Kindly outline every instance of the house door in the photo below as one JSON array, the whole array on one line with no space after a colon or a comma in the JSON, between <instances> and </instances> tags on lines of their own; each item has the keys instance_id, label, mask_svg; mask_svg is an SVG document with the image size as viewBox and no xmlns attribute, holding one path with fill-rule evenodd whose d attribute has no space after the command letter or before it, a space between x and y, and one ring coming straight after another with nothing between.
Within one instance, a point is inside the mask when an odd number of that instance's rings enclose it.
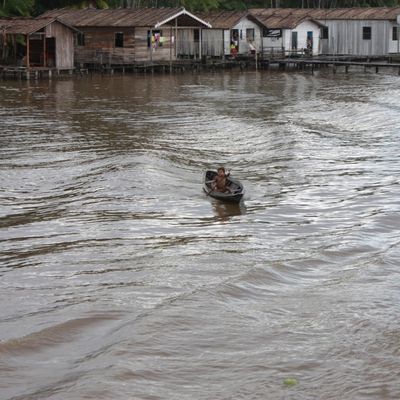
<instances>
[{"instance_id":1,"label":"house door","mask_svg":"<svg viewBox=\"0 0 400 400\"><path fill-rule=\"evenodd\" d=\"M30 38L29 43L29 65L32 66L39 67L43 66L43 38L38 35L32 35L32 38Z\"/></svg>"},{"instance_id":2,"label":"house door","mask_svg":"<svg viewBox=\"0 0 400 400\"><path fill-rule=\"evenodd\" d=\"M313 33L312 31L308 31L307 34L307 44L306 42L307 48L307 52L308 54L312 54L313 52Z\"/></svg>"},{"instance_id":3,"label":"house door","mask_svg":"<svg viewBox=\"0 0 400 400\"><path fill-rule=\"evenodd\" d=\"M293 50L297 50L298 46L298 33L294 31L293 33L292 31L291 40L292 38L291 43L292 43L291 45L291 49Z\"/></svg>"},{"instance_id":4,"label":"house door","mask_svg":"<svg viewBox=\"0 0 400 400\"><path fill-rule=\"evenodd\" d=\"M232 29L231 32L231 47L232 49L233 45L236 50L236 54L239 50L239 30L237 29Z\"/></svg>"},{"instance_id":5,"label":"house door","mask_svg":"<svg viewBox=\"0 0 400 400\"><path fill-rule=\"evenodd\" d=\"M51 68L52 67L56 67L56 39L54 38L46 38L46 66Z\"/></svg>"}]
</instances>

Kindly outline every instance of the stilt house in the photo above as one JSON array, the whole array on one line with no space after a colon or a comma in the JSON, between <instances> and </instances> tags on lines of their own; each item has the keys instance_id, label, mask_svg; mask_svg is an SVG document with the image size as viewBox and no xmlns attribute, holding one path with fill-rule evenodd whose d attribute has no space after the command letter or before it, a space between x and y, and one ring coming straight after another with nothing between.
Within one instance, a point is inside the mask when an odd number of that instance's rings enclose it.
<instances>
[{"instance_id":1,"label":"stilt house","mask_svg":"<svg viewBox=\"0 0 400 400\"><path fill-rule=\"evenodd\" d=\"M262 47L264 53L272 53L281 51L286 55L292 55L298 53L303 53L309 55L319 55L321 50L320 39L324 25L311 16L303 9L285 9L273 8L271 9L250 9L249 13L265 26L262 36Z\"/></svg>"},{"instance_id":2,"label":"stilt house","mask_svg":"<svg viewBox=\"0 0 400 400\"><path fill-rule=\"evenodd\" d=\"M369 7L367 8L318 9L309 9L309 15L326 26L321 41L322 45L321 52L325 54L363 56L387 56L391 53L400 53L399 36L400 32L398 18L400 15L400 7Z\"/></svg>"},{"instance_id":3,"label":"stilt house","mask_svg":"<svg viewBox=\"0 0 400 400\"><path fill-rule=\"evenodd\" d=\"M202 29L211 27L211 25L183 8L110 9L101 10L92 8L80 10L69 9L53 10L45 13L46 16L55 16L80 30L75 48L76 62L82 64L93 64L118 65L131 64L139 62L171 61L181 58L201 58L202 46Z\"/></svg>"},{"instance_id":4,"label":"stilt house","mask_svg":"<svg viewBox=\"0 0 400 400\"><path fill-rule=\"evenodd\" d=\"M35 67L39 67L61 69L73 69L74 65L74 37L77 32L76 29L64 22L60 21L53 17L45 17L41 18L0 18L0 64L25 67L30 68Z\"/></svg>"},{"instance_id":5,"label":"stilt house","mask_svg":"<svg viewBox=\"0 0 400 400\"><path fill-rule=\"evenodd\" d=\"M246 11L217 11L213 12L200 14L203 19L207 20L211 24L212 28L203 30L203 54L211 57L233 55L250 55L252 51L256 51L260 52L262 48L262 34L264 26L255 18Z\"/></svg>"}]
</instances>

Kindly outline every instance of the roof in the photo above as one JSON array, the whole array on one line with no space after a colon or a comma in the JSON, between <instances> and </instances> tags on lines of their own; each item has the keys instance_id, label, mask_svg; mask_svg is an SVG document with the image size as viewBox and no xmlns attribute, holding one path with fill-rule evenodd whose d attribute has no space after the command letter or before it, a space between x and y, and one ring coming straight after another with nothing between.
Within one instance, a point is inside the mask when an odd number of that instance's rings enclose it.
<instances>
[{"instance_id":1,"label":"roof","mask_svg":"<svg viewBox=\"0 0 400 400\"><path fill-rule=\"evenodd\" d=\"M266 23L267 26L273 28L278 28L278 26L272 26L281 24L286 25L287 28L293 28L295 24L307 19L320 21L327 20L395 20L400 14L400 7L367 7L363 8L359 7L357 8L332 8L328 9L318 8L278 8L256 9L250 9L249 12Z\"/></svg>"},{"instance_id":2,"label":"roof","mask_svg":"<svg viewBox=\"0 0 400 400\"><path fill-rule=\"evenodd\" d=\"M25 35L33 33L38 31L55 22L61 23L71 29L77 30L68 24L53 17L40 17L38 18L0 18L0 30L4 31L8 34L21 34Z\"/></svg>"},{"instance_id":3,"label":"roof","mask_svg":"<svg viewBox=\"0 0 400 400\"><path fill-rule=\"evenodd\" d=\"M364 8L347 8L325 9L316 9L310 10L312 17L321 20L325 19L336 20L346 20L344 19L353 20L396 20L397 16L400 15L400 7L368 7Z\"/></svg>"},{"instance_id":4,"label":"roof","mask_svg":"<svg viewBox=\"0 0 400 400\"><path fill-rule=\"evenodd\" d=\"M71 29L76 30L76 29L62 21L58 20L57 18L47 17L41 18L0 18L0 29L4 31L9 34L15 34L28 35L35 32L39 31L54 22L57 22L66 26Z\"/></svg>"},{"instance_id":5,"label":"roof","mask_svg":"<svg viewBox=\"0 0 400 400\"><path fill-rule=\"evenodd\" d=\"M212 12L205 12L197 14L202 18L207 21L211 24L212 28L221 29L229 29L233 27L240 22L240 20L248 15L248 11L216 11Z\"/></svg>"},{"instance_id":6,"label":"roof","mask_svg":"<svg viewBox=\"0 0 400 400\"><path fill-rule=\"evenodd\" d=\"M322 25L316 20L316 18L309 13L310 9L270 8L262 9L250 9L249 12L265 26L270 29L293 29L303 22L306 21L311 21L319 25Z\"/></svg>"},{"instance_id":7,"label":"roof","mask_svg":"<svg viewBox=\"0 0 400 400\"><path fill-rule=\"evenodd\" d=\"M51 17L56 17L76 27L147 27L153 27L157 28L172 22L177 18L178 26L202 26L211 27L208 23L188 11L184 8L146 8L100 9L91 8L81 9L71 9L67 8L48 11L42 16Z\"/></svg>"}]
</instances>

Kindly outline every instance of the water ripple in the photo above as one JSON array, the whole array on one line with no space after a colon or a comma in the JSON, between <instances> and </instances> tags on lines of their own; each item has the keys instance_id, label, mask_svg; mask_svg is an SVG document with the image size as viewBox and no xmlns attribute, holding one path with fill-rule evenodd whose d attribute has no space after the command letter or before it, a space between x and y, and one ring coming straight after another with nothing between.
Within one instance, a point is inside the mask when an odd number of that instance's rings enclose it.
<instances>
[{"instance_id":1,"label":"water ripple","mask_svg":"<svg viewBox=\"0 0 400 400\"><path fill-rule=\"evenodd\" d=\"M188 75L93 77L81 80L0 83L0 301L3 305L0 321L0 387L4 399L70 398L203 399L255 398L338 399L399 398L400 386L396 379L399 363L398 339L400 242L398 233L400 185L398 77L380 74L284 73L260 72ZM222 164L246 186L245 202L235 205L220 203L201 191L202 171ZM295 378L298 383L292 387L285 385L285 378Z\"/></svg>"}]
</instances>

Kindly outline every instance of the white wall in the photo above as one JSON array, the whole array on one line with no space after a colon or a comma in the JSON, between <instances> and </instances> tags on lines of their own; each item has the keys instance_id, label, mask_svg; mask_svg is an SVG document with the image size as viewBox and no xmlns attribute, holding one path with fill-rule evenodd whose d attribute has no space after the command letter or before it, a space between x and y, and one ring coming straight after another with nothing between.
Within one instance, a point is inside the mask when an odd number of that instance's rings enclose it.
<instances>
[{"instance_id":1,"label":"white wall","mask_svg":"<svg viewBox=\"0 0 400 400\"><path fill-rule=\"evenodd\" d=\"M399 53L400 51L400 26L394 23L391 24L390 32L389 43L389 47L388 52L391 53ZM392 35L393 31L393 27L397 27L397 30L398 40L392 40L393 36Z\"/></svg>"},{"instance_id":2,"label":"white wall","mask_svg":"<svg viewBox=\"0 0 400 400\"><path fill-rule=\"evenodd\" d=\"M263 47L265 52L268 52L272 50L279 50L283 48L286 51L292 51L292 32L297 32L297 50L307 49L307 32L313 32L313 55L318 55L320 52L320 43L321 29L319 25L314 22L310 21L304 21L297 26L293 29L282 29L282 38L268 38L270 37L263 38Z\"/></svg>"},{"instance_id":3,"label":"white wall","mask_svg":"<svg viewBox=\"0 0 400 400\"><path fill-rule=\"evenodd\" d=\"M257 51L261 51L262 30L260 26L246 18L243 18L238 24L233 27L233 29L239 29L239 49L238 54L250 54L250 48L248 43L248 39L246 36L246 29L254 29L254 40L253 44Z\"/></svg>"},{"instance_id":4,"label":"white wall","mask_svg":"<svg viewBox=\"0 0 400 400\"><path fill-rule=\"evenodd\" d=\"M300 23L297 27L291 30L285 30L285 49L290 50L292 49L292 32L297 32L297 49L299 50L307 48L307 32L313 32L313 45L312 54L317 56L320 52L320 43L321 29L319 25L314 22L310 21L305 21Z\"/></svg>"},{"instance_id":5,"label":"white wall","mask_svg":"<svg viewBox=\"0 0 400 400\"><path fill-rule=\"evenodd\" d=\"M282 37L278 38L272 37L265 37L261 40L263 40L263 49L265 52L269 52L277 50L280 51L284 46L285 48L284 41L284 36L282 33Z\"/></svg>"},{"instance_id":6,"label":"white wall","mask_svg":"<svg viewBox=\"0 0 400 400\"><path fill-rule=\"evenodd\" d=\"M329 33L328 39L324 40L323 53L367 56L380 56L386 55L393 49L397 48L397 42L392 40L392 29L393 25L390 21L378 20L323 20L322 23L328 27ZM362 36L363 27L371 27L371 40L365 40Z\"/></svg>"},{"instance_id":7,"label":"white wall","mask_svg":"<svg viewBox=\"0 0 400 400\"><path fill-rule=\"evenodd\" d=\"M230 53L230 30L224 30L224 51L225 55L229 55Z\"/></svg>"}]
</instances>

